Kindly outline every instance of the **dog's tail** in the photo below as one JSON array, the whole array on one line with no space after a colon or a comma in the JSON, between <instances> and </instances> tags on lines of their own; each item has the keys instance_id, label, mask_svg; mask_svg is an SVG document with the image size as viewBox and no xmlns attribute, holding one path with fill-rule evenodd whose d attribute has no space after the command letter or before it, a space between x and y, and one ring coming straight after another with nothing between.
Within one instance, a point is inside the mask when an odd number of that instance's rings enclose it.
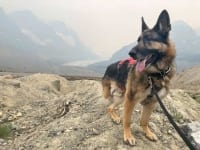
<instances>
[{"instance_id":1,"label":"dog's tail","mask_svg":"<svg viewBox=\"0 0 200 150\"><path fill-rule=\"evenodd\" d=\"M105 77L104 78L103 76L102 81L103 95L105 99L108 99L111 95L110 90L111 92L111 80L110 80Z\"/></svg>"}]
</instances>

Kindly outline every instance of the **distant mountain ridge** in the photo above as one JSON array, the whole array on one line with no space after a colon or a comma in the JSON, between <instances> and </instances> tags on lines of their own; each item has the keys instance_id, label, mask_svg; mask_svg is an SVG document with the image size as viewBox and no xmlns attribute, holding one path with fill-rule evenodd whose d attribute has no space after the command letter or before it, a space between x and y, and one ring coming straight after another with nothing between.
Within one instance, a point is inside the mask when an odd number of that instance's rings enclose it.
<instances>
[{"instance_id":1,"label":"distant mountain ridge","mask_svg":"<svg viewBox=\"0 0 200 150\"><path fill-rule=\"evenodd\" d=\"M98 57L87 47L81 42L78 36L75 31L68 27L62 22L57 21L49 23L44 22L37 17L30 11L20 11L9 14L6 14L0 7L0 71L2 70L7 71L5 70L35 71L46 70L49 72L60 72L58 67L64 64L71 64L71 62L89 60L90 62L93 58L95 61ZM170 37L174 41L176 48L177 52L177 56L176 61L178 68L178 70L182 70L200 64L200 30L195 30L186 23L182 21L177 21L172 24L172 31ZM110 59L105 61L96 63L88 66L88 68L94 70L98 72L103 73L107 65L116 61L122 59L129 57L128 53L133 46L137 43L134 40L133 42L121 48L114 53ZM61 68L63 69L63 65Z\"/></svg>"},{"instance_id":2,"label":"distant mountain ridge","mask_svg":"<svg viewBox=\"0 0 200 150\"><path fill-rule=\"evenodd\" d=\"M44 67L49 67L49 69L51 65L61 65L65 63L80 60L89 60L98 58L99 57L95 54L87 47L81 42L77 34L71 29L67 27L64 23L60 22L45 23L34 15L31 11L20 11L9 14L5 14L1 8L0 10L0 67L15 68L19 67L23 68L33 67L37 68Z\"/></svg>"},{"instance_id":3,"label":"distant mountain ridge","mask_svg":"<svg viewBox=\"0 0 200 150\"><path fill-rule=\"evenodd\" d=\"M182 21L177 21L172 24L172 31L170 35L170 37L174 43L176 48L177 55L176 58L176 62L178 70L181 70L189 68L196 65L200 64L200 37L195 30L186 23ZM116 51L109 60L101 62L96 63L88 66L88 67L93 69L102 73L104 72L107 65L119 60L122 59L129 57L128 54L128 53L131 49L136 43L137 42L134 42L130 44L122 47L122 48Z\"/></svg>"}]
</instances>

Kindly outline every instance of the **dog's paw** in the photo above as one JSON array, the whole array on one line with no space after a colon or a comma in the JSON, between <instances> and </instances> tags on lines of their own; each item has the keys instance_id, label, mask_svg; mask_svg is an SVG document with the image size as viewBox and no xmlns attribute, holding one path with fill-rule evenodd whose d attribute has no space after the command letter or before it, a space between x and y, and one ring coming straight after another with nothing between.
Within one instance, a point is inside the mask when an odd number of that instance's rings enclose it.
<instances>
[{"instance_id":1,"label":"dog's paw","mask_svg":"<svg viewBox=\"0 0 200 150\"><path fill-rule=\"evenodd\" d=\"M136 143L135 138L131 135L126 136L128 135L124 135L124 142L129 145L132 146L134 146Z\"/></svg>"},{"instance_id":2,"label":"dog's paw","mask_svg":"<svg viewBox=\"0 0 200 150\"><path fill-rule=\"evenodd\" d=\"M107 110L109 115L110 115L111 118L114 123L119 124L121 122L120 118L115 112L113 108L108 108Z\"/></svg>"},{"instance_id":3,"label":"dog's paw","mask_svg":"<svg viewBox=\"0 0 200 150\"><path fill-rule=\"evenodd\" d=\"M145 133L147 138L153 141L157 141L158 138L157 137L149 128L147 125L145 125L140 127L144 128L143 129Z\"/></svg>"},{"instance_id":4,"label":"dog's paw","mask_svg":"<svg viewBox=\"0 0 200 150\"><path fill-rule=\"evenodd\" d=\"M112 117L112 121L117 124L120 124L121 120L120 117Z\"/></svg>"},{"instance_id":5,"label":"dog's paw","mask_svg":"<svg viewBox=\"0 0 200 150\"><path fill-rule=\"evenodd\" d=\"M151 140L153 141L157 141L158 139L156 135L154 133L150 132L146 134L146 137Z\"/></svg>"}]
</instances>

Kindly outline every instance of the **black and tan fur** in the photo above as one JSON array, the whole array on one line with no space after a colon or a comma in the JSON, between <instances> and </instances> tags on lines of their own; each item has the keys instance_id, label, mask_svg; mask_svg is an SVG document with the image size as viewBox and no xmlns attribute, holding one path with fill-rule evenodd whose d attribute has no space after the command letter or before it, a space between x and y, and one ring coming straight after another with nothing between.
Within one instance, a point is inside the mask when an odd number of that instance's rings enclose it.
<instances>
[{"instance_id":1,"label":"black and tan fur","mask_svg":"<svg viewBox=\"0 0 200 150\"><path fill-rule=\"evenodd\" d=\"M163 98L167 95L169 88L169 83L171 79L175 73L174 61L175 57L175 49L172 43L169 38L169 33L171 29L170 20L167 10L163 10L159 16L156 25L150 30L142 17L142 32L138 39L137 45L130 50L129 55L138 61L136 64L131 66L126 62L121 66L119 68L119 62L117 62L108 66L106 71L102 80L103 92L104 97L112 102L110 106L107 109L110 116L113 121L120 124L120 118L115 112L116 106L122 102L124 102L123 124L124 134L124 141L131 145L135 145L135 139L131 132L131 127L130 129L132 111L137 103L143 104L143 109L141 117L140 125L149 139L155 141L157 140L157 136L149 129L148 124L149 119L152 112L156 104L156 99L152 94L150 78L154 82L156 90L161 98Z\"/></svg>"}]
</instances>

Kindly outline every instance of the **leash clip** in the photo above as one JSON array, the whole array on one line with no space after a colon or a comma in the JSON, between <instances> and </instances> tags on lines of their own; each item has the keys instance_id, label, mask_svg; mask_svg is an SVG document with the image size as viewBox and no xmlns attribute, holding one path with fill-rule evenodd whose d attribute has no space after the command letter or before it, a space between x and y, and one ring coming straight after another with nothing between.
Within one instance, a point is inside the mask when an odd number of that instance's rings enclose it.
<instances>
[{"instance_id":1,"label":"leash clip","mask_svg":"<svg viewBox=\"0 0 200 150\"><path fill-rule=\"evenodd\" d=\"M169 66L168 69L160 72L161 77L164 79L164 78L171 70L171 68Z\"/></svg>"},{"instance_id":2,"label":"leash clip","mask_svg":"<svg viewBox=\"0 0 200 150\"><path fill-rule=\"evenodd\" d=\"M167 74L171 71L171 67L168 67L168 68L165 73L166 74Z\"/></svg>"}]
</instances>

